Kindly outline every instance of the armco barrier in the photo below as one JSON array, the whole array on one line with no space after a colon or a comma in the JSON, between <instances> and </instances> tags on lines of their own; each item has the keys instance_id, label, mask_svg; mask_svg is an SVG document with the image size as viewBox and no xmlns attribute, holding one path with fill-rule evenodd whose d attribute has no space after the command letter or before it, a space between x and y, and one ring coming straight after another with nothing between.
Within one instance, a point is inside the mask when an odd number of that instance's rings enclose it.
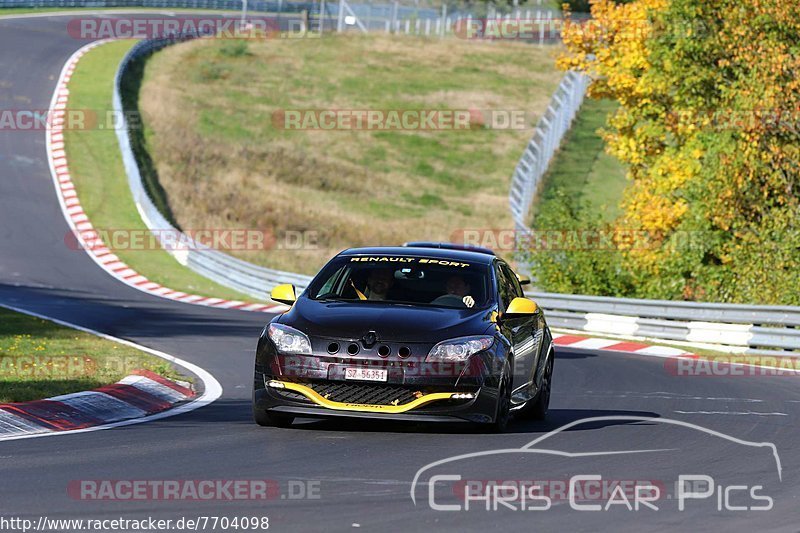
<instances>
[{"instance_id":1,"label":"armco barrier","mask_svg":"<svg viewBox=\"0 0 800 533\"><path fill-rule=\"evenodd\" d=\"M557 88L545 113L540 119L528 144L514 172L509 197L509 203L516 230L521 233L529 232L528 219L531 205L551 161L583 102L589 80L587 75L570 71L564 77Z\"/></svg>"},{"instance_id":2,"label":"armco barrier","mask_svg":"<svg viewBox=\"0 0 800 533\"><path fill-rule=\"evenodd\" d=\"M744 353L761 354L788 354L800 349L800 307L759 306L648 300L530 292L530 296L546 311L550 326L594 333L685 342L731 348ZM262 298L272 286L283 283L292 283L303 291L311 277L257 266L212 249L173 253L177 260L203 276L257 298ZM150 229L176 231L158 210L146 192L125 125L116 130L132 194L143 220ZM564 115L556 109L548 115L548 123L561 134L541 137L541 154L552 154L572 119L570 115L575 111L580 87L586 81L573 77L562 96L553 99L570 112ZM123 60L118 70L114 90L114 110L117 117L124 117L120 95L120 81L131 62L175 41L168 39L143 41L134 46ZM540 170L528 176L542 175ZM529 190L533 182L527 180Z\"/></svg>"},{"instance_id":3,"label":"armco barrier","mask_svg":"<svg viewBox=\"0 0 800 533\"><path fill-rule=\"evenodd\" d=\"M317 32L323 26L325 31L343 31L358 29L365 32L385 32L432 36L451 35L459 21L478 21L482 17L499 20L520 20L537 27L531 31L531 41L541 45L559 42L560 38L561 18L558 10L545 7L531 9L501 5L484 6L472 5L479 10L473 17L472 11L448 10L447 4L421 6L419 2L399 1L380 3L367 2L357 3L334 0L315 1L311 0L0 0L0 16L4 9L22 8L77 9L111 9L122 11L131 8L148 8L154 10L186 9L211 11L215 10L274 16L300 23L305 19L310 31Z\"/></svg>"},{"instance_id":4,"label":"armco barrier","mask_svg":"<svg viewBox=\"0 0 800 533\"><path fill-rule=\"evenodd\" d=\"M531 292L530 295L546 308L571 312L600 313L647 318L704 322L722 322L734 324L778 325L786 327L800 327L800 308L787 306L767 306L692 302L601 297L595 296L572 295L553 293Z\"/></svg>"},{"instance_id":5,"label":"armco barrier","mask_svg":"<svg viewBox=\"0 0 800 533\"><path fill-rule=\"evenodd\" d=\"M760 354L787 354L800 349L800 307L761 306L616 298L531 292L529 296L537 301L547 311L548 321L551 326L601 334L609 334L643 338L668 340L735 348L745 353Z\"/></svg>"},{"instance_id":6,"label":"armco barrier","mask_svg":"<svg viewBox=\"0 0 800 533\"><path fill-rule=\"evenodd\" d=\"M303 288L309 283L310 277L261 267L201 245L184 235L185 242L189 243L188 250L168 251L179 263L220 284L237 290L254 298L263 299L266 292L276 285L283 283L292 283ZM121 117L121 123L116 130L124 166L133 198L141 217L149 229L155 230L156 235L174 234L178 231L170 223L159 211L145 189L139 168L131 146L129 134L121 97L121 82L128 66L135 60L178 40L179 39L157 39L140 41L125 56L118 69L115 80L113 96L113 108L116 117Z\"/></svg>"}]
</instances>

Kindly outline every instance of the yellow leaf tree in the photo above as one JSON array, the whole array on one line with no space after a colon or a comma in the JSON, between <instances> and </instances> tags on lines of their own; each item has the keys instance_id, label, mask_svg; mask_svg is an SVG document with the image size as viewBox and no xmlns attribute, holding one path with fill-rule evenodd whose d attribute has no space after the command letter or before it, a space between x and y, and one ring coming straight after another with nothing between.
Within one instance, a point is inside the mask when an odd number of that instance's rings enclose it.
<instances>
[{"instance_id":1,"label":"yellow leaf tree","mask_svg":"<svg viewBox=\"0 0 800 533\"><path fill-rule=\"evenodd\" d=\"M649 247L634 247L619 241L623 268L632 273L636 282L633 296L800 304L800 209L798 199L800 167L800 3L777 0L637 0L622 5L610 0L592 1L592 20L565 24L564 39L567 51L559 60L561 68L580 70L593 76L590 97L615 99L621 105L604 132L607 150L628 165L631 182L622 200L624 212L617 226L646 232L654 237Z\"/></svg>"}]
</instances>

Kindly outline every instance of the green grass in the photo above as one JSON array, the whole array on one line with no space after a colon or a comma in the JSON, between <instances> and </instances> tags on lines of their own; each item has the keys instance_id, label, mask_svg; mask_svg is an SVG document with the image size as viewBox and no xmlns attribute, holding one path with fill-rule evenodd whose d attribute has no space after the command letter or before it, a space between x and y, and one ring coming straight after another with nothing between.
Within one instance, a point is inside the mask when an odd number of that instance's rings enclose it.
<instances>
[{"instance_id":1,"label":"green grass","mask_svg":"<svg viewBox=\"0 0 800 533\"><path fill-rule=\"evenodd\" d=\"M89 129L85 130L68 130L65 135L65 143L72 177L83 207L95 227L101 229L147 230L133 202L127 181L115 132L111 129ZM75 109L100 110L103 115L112 108L111 102L114 76L119 62L132 45L133 41L117 41L94 49L82 58L70 82L69 107ZM208 280L178 263L173 257L161 250L114 250L120 259L149 279L172 289L195 294L238 300L253 299Z\"/></svg>"},{"instance_id":2,"label":"green grass","mask_svg":"<svg viewBox=\"0 0 800 533\"><path fill-rule=\"evenodd\" d=\"M616 109L616 103L604 100L586 99L573 124L552 162L549 170L544 179L542 190L532 210L534 221L536 214L547 210L547 204L562 194L573 205L603 213L603 220L609 222L615 219L621 213L619 203L624 189L627 185L624 166L612 156L604 152L604 141L596 131L605 126L606 117Z\"/></svg>"},{"instance_id":3,"label":"green grass","mask_svg":"<svg viewBox=\"0 0 800 533\"><path fill-rule=\"evenodd\" d=\"M234 252L243 259L283 270L313 273L334 253L351 246L401 243L408 240L448 241L458 228L512 228L507 198L511 175L539 117L562 76L552 62L559 49L524 44L399 36L346 34L304 39L271 39L236 45L226 40L195 41L167 48L147 61L138 103L145 121L144 149L153 163L154 178L166 194L164 202L180 227L271 228L279 242L287 232L317 231L317 249ZM272 121L280 110L328 110L526 110L529 114L525 129L493 129L474 124L471 129L427 131L316 131L283 129Z\"/></svg>"},{"instance_id":4,"label":"green grass","mask_svg":"<svg viewBox=\"0 0 800 533\"><path fill-rule=\"evenodd\" d=\"M171 365L164 360L133 348L65 327L48 321L0 308L0 403L29 401L96 388L115 382L138 369L147 369L169 378L181 377Z\"/></svg>"}]
</instances>

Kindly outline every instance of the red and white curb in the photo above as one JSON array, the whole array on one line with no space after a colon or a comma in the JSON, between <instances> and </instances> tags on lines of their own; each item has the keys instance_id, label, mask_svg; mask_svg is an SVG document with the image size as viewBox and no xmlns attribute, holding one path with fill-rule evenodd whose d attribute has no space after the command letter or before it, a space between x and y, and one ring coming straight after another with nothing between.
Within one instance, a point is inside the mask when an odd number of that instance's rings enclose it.
<instances>
[{"instance_id":1,"label":"red and white curb","mask_svg":"<svg viewBox=\"0 0 800 533\"><path fill-rule=\"evenodd\" d=\"M170 381L156 374L145 371L129 376L117 383L98 389L31 402L0 405L0 441L71 435L77 433L96 431L137 424L186 413L210 404L217 400L223 393L222 386L208 371L194 364L163 352L78 325L24 309L0 303L1 307L91 334L110 341L137 349L165 360L197 377L203 388L200 395L184 384Z\"/></svg>"},{"instance_id":2,"label":"red and white curb","mask_svg":"<svg viewBox=\"0 0 800 533\"><path fill-rule=\"evenodd\" d=\"M666 357L696 357L695 354L678 348L646 344L637 342L616 340L612 339L589 337L580 335L557 333L552 333L555 345L565 347L601 351L622 352L649 356Z\"/></svg>"},{"instance_id":3,"label":"red and white curb","mask_svg":"<svg viewBox=\"0 0 800 533\"><path fill-rule=\"evenodd\" d=\"M68 85L79 61L88 51L112 40L99 40L91 43L81 48L72 55L63 67L50 104L51 125L46 131L46 147L51 173L62 210L66 220L84 250L97 264L113 277L134 288L152 295L180 302L217 308L274 313L286 310L287 306L244 302L196 295L170 289L150 280L127 265L106 246L96 246L99 236L82 207L70 174L64 143L64 123L69 95Z\"/></svg>"},{"instance_id":4,"label":"red and white curb","mask_svg":"<svg viewBox=\"0 0 800 533\"><path fill-rule=\"evenodd\" d=\"M671 375L685 377L713 377L788 376L795 377L800 376L800 364L795 357L768 356L764 357L722 353L715 355L699 355L679 348L602 338L597 338L569 333L553 333L554 346L629 354L660 358L664 359L664 371Z\"/></svg>"},{"instance_id":5,"label":"red and white curb","mask_svg":"<svg viewBox=\"0 0 800 533\"><path fill-rule=\"evenodd\" d=\"M185 385L167 379L150 371L137 371L118 382L93 390L58 396L46 399L20 403L0 404L0 441L46 433L80 430L160 413L195 397L195 392Z\"/></svg>"}]
</instances>

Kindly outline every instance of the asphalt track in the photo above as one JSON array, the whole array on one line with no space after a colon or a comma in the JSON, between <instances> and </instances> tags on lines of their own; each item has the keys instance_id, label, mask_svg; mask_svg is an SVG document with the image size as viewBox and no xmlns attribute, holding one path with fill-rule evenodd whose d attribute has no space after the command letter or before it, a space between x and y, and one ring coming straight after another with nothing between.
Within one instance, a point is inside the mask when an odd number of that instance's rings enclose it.
<instances>
[{"instance_id":1,"label":"asphalt track","mask_svg":"<svg viewBox=\"0 0 800 533\"><path fill-rule=\"evenodd\" d=\"M192 362L211 372L224 387L224 395L212 405L187 414L138 425L91 433L0 443L0 516L109 519L123 517L268 516L273 531L410 530L620 530L797 531L800 456L796 451L800 405L795 377L678 377L666 372L662 358L558 349L551 415L547 423L514 423L506 435L479 434L467 428L368 422L302 420L291 429L265 429L251 424L249 404L253 349L266 317L262 314L211 309L150 297L109 277L83 253L66 248L63 239L68 229L59 208L46 161L44 133L0 130L0 301L131 340ZM418 486L416 506L409 495L416 472L430 462L459 454L521 446L564 424L588 417L641 416L683 420L747 441L775 443L781 461L783 478L779 482L775 461L765 448L754 448L676 425L610 420L577 426L546 441L547 448L574 453L666 449L670 451L571 458L551 455L512 454L466 459L444 472L478 480L564 480L577 474L601 474L606 479L662 481L666 486L680 474L707 474L721 484L763 485L775 504L770 511L718 511L716 498L688 502L686 510L679 512L675 498L658 501L659 510L579 512L560 499L548 511L472 510L467 512L435 511L428 504L428 485ZM60 68L72 52L86 43L72 39L66 32L66 17L0 20L0 109L47 109ZM272 479L281 484L283 496L269 501L80 501L66 493L70 480L254 479ZM319 484L319 499L285 498L288 480L310 480Z\"/></svg>"}]
</instances>

